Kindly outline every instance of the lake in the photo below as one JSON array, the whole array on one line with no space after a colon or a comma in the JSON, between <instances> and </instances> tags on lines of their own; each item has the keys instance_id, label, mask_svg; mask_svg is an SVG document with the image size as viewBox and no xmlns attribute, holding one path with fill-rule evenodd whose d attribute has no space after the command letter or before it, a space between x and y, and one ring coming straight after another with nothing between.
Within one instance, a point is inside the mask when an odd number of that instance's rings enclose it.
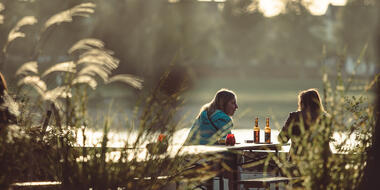
<instances>
[{"instance_id":1,"label":"lake","mask_svg":"<svg viewBox=\"0 0 380 190\"><path fill-rule=\"evenodd\" d=\"M108 135L109 142L108 143L108 147L124 147L125 142L134 142L137 136L137 132L122 132L110 131ZM355 134L351 135L352 136L347 137L348 134L335 132L333 135L333 139L336 141L330 143L330 147L332 152L336 152L335 146L343 142L346 138L349 138L345 144L345 148L353 147L356 143L355 138ZM85 135L86 133L86 143L85 141L86 146L100 146L103 135L102 131L86 130ZM237 143L244 143L244 140L253 140L253 129L233 129L232 132L235 136ZM190 128L183 128L175 132L172 144L177 145L182 145L186 139L189 132ZM272 129L271 138L271 142L278 143L277 137L280 130ZM83 146L83 137L80 131L77 136L77 146ZM264 130L260 130L260 140L263 141L264 139ZM291 146L285 146L283 151L288 151ZM158 138L154 138L154 140ZM145 146L145 144L142 145Z\"/></svg>"}]
</instances>

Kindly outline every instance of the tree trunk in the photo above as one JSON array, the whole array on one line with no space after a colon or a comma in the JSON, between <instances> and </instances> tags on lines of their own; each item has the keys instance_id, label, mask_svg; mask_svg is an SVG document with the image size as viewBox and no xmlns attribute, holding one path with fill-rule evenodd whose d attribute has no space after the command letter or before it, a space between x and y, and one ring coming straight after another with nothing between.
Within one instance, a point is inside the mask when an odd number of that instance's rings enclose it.
<instances>
[{"instance_id":1,"label":"tree trunk","mask_svg":"<svg viewBox=\"0 0 380 190\"><path fill-rule=\"evenodd\" d=\"M380 185L379 175L380 169L380 154L379 150L380 144L380 105L380 81L377 81L374 88L374 91L376 95L374 117L375 115L376 123L373 134L373 145L369 149L367 153L368 157L367 158L367 164L364 173L363 179L358 189L377 189ZM375 52L377 56L376 74L379 73L380 67L379 63L380 61L380 19L380 15L378 15L378 21L377 32L375 32L376 46ZM380 3L375 1L377 7L380 8Z\"/></svg>"}]
</instances>

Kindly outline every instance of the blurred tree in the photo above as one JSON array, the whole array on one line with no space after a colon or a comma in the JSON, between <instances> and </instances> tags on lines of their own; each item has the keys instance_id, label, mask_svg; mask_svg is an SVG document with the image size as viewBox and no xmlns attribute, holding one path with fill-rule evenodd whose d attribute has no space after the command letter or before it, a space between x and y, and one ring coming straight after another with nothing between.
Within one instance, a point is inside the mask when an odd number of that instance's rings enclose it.
<instances>
[{"instance_id":1,"label":"blurred tree","mask_svg":"<svg viewBox=\"0 0 380 190\"><path fill-rule=\"evenodd\" d=\"M213 65L217 63L222 53L220 33L223 23L220 12L218 12L216 3L200 3L195 1L191 1L181 1L177 6L177 12L180 18L179 23L179 60L195 69L197 68L201 69L208 65Z\"/></svg>"},{"instance_id":2,"label":"blurred tree","mask_svg":"<svg viewBox=\"0 0 380 190\"><path fill-rule=\"evenodd\" d=\"M326 43L325 36L325 17L312 15L304 6L301 1L283 1L286 6L282 13L273 17L264 17L263 13L259 11L259 1L253 0L238 0L234 1L226 1L223 12L225 22L222 29L223 47L226 59L245 70L251 66L259 66L254 69L259 73L263 73L262 69L268 68L268 69L280 66L292 67L298 69L290 69L289 72L296 72L289 75L297 75L297 73L304 73L302 68L306 66L317 66L316 61L320 57L322 45Z\"/></svg>"},{"instance_id":3,"label":"blurred tree","mask_svg":"<svg viewBox=\"0 0 380 190\"><path fill-rule=\"evenodd\" d=\"M244 0L242 1L227 1L223 9L224 24L222 29L223 49L225 54L225 58L231 63L236 66L256 65L260 63L263 63L262 56L269 53L265 47L265 42L268 37L267 35L268 29L266 21L262 13L256 10L248 11L248 8L252 3L252 1ZM255 0L253 3L258 3Z\"/></svg>"},{"instance_id":4,"label":"blurred tree","mask_svg":"<svg viewBox=\"0 0 380 190\"><path fill-rule=\"evenodd\" d=\"M374 33L376 25L378 10L376 6L374 6L375 1L369 0L349 0L346 6L340 7L336 15L338 22L335 26L336 26L336 31L337 47L340 48L347 47L347 56L352 58L356 60L367 43L369 48L368 48L363 60L367 65L367 72L368 74L369 64L373 63L375 59L375 52L373 47L375 46Z\"/></svg>"},{"instance_id":5,"label":"blurred tree","mask_svg":"<svg viewBox=\"0 0 380 190\"><path fill-rule=\"evenodd\" d=\"M302 5L300 1L289 1L286 5L286 12L268 21L270 24L270 31L267 33L273 33L274 38L268 38L267 42L270 50L272 51L271 56L275 57L277 64L294 64L301 66L313 61L317 60L321 53L322 46L325 42L322 28L325 27L323 17L311 15L309 11Z\"/></svg>"},{"instance_id":6,"label":"blurred tree","mask_svg":"<svg viewBox=\"0 0 380 190\"><path fill-rule=\"evenodd\" d=\"M366 24L357 18L364 18L373 23L373 18L366 7L357 11L354 5L343 9L337 16L335 11L329 16L314 16L306 9L301 0L283 0L286 6L279 16L266 17L259 11L259 0L237 0L221 2L202 2L195 0L182 0L175 3L170 3L166 0L160 0L149 2L134 0L121 1L115 0L104 1L98 0L93 0L97 5L93 16L85 19L76 19L72 24L62 24L59 30L52 31L47 38L56 40L47 40L40 57L41 61L46 62L46 68L53 62L62 61L65 57L63 51L77 40L85 36L102 39L120 60L120 66L115 73L122 73L126 72L136 74L147 79L146 85L153 84L173 60L176 55L176 61L197 72L199 76L213 74L218 69L228 71L241 70L241 75L255 71L262 73L261 69L271 70L279 66L284 66L297 69L287 69L295 75L305 72L297 70L311 65L317 66L316 62L320 57L323 43L329 48L338 49L346 44L349 46L350 55L357 55L367 41L371 47L371 42ZM22 15L35 15L39 21L35 27L24 28L24 30L35 30L50 16L55 12L66 9L76 3L74 0L64 1L55 0L13 1L7 0L5 6L16 7L9 12L4 11L5 18L8 22L0 26L0 30L2 34L7 33ZM30 60L26 57L19 56L21 51L25 55L32 55L30 48L36 40L36 36L27 36L24 43L15 42L10 49L9 61L10 73L23 63ZM330 38L326 20L342 18L340 26L334 26L340 23L339 19L331 23L337 31L335 36ZM4 43L7 36L1 35L0 43ZM350 5L355 3L363 0L348 1ZM350 22L357 23L357 27L350 26ZM63 48L54 48L58 44ZM339 37L339 43L335 42Z\"/></svg>"},{"instance_id":7,"label":"blurred tree","mask_svg":"<svg viewBox=\"0 0 380 190\"><path fill-rule=\"evenodd\" d=\"M372 138L372 144L367 151L367 164L364 171L363 179L359 188L363 190L368 189L375 189L380 186L380 181L378 177L378 173L380 170L380 162L379 164L380 154L379 150L380 144L380 82L378 79L375 84L374 91L376 95L375 104L374 117L376 120L376 126L375 126ZM379 73L380 65L379 66L380 56L380 16L378 13L377 18L376 27L373 31L375 41L374 52L375 58L377 61L377 71L375 72ZM373 6L376 10L380 10L380 2L376 1Z\"/></svg>"}]
</instances>

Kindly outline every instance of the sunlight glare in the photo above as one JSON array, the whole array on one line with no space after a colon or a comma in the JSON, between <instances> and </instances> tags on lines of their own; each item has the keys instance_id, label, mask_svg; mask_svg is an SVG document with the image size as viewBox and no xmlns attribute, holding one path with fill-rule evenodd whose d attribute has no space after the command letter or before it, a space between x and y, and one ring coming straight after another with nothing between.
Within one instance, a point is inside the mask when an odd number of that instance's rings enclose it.
<instances>
[{"instance_id":1,"label":"sunlight glare","mask_svg":"<svg viewBox=\"0 0 380 190\"><path fill-rule=\"evenodd\" d=\"M218 3L225 2L225 0L197 0L200 2L217 2Z\"/></svg>"},{"instance_id":2,"label":"sunlight glare","mask_svg":"<svg viewBox=\"0 0 380 190\"><path fill-rule=\"evenodd\" d=\"M309 10L311 14L316 15L321 15L325 14L329 6L329 4L331 4L335 6L344 6L347 2L347 0L303 0L302 2L305 7ZM282 0L259 0L259 10L265 15L263 16L270 17L275 16L281 13L285 8L285 2ZM248 10L252 12L255 8L256 7L249 7Z\"/></svg>"},{"instance_id":3,"label":"sunlight glare","mask_svg":"<svg viewBox=\"0 0 380 190\"><path fill-rule=\"evenodd\" d=\"M285 10L287 1L283 0L258 0L258 6L257 8L255 3L255 2L251 1L253 2L247 7L247 11L249 12L253 12L257 9L261 12L262 12L264 16L269 17L277 16ZM302 4L309 10L312 15L316 15L320 16L325 14L330 4L334 6L342 6L346 5L347 1L348 0L301 0ZM226 1L227 0L196 0L199 2L213 2L222 3ZM181 0L167 0L172 3L178 2Z\"/></svg>"},{"instance_id":4,"label":"sunlight glare","mask_svg":"<svg viewBox=\"0 0 380 190\"><path fill-rule=\"evenodd\" d=\"M281 0L269 0L271 1L265 0L260 0L259 3L259 10L265 15L263 16L270 17L275 16L279 14L284 10L285 6L284 2Z\"/></svg>"},{"instance_id":5,"label":"sunlight glare","mask_svg":"<svg viewBox=\"0 0 380 190\"><path fill-rule=\"evenodd\" d=\"M344 6L347 2L347 0L330 0L330 3L335 6Z\"/></svg>"},{"instance_id":6,"label":"sunlight glare","mask_svg":"<svg viewBox=\"0 0 380 190\"><path fill-rule=\"evenodd\" d=\"M305 7L309 9L310 13L314 15L321 15L325 14L328 8L328 6L330 2L329 0L304 0L303 2Z\"/></svg>"}]
</instances>

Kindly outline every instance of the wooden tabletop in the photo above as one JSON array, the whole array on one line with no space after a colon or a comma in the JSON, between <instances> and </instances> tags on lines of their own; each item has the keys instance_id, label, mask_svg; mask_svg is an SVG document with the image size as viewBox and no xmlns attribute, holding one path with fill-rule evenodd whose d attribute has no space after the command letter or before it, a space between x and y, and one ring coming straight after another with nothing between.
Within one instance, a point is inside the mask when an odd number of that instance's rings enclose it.
<instances>
[{"instance_id":1,"label":"wooden tabletop","mask_svg":"<svg viewBox=\"0 0 380 190\"><path fill-rule=\"evenodd\" d=\"M281 149L282 145L282 144L275 143L277 144L271 143L245 143L241 144L237 144L233 146L228 146L226 147L230 150L249 150L277 150Z\"/></svg>"},{"instance_id":2,"label":"wooden tabletop","mask_svg":"<svg viewBox=\"0 0 380 190\"><path fill-rule=\"evenodd\" d=\"M172 145L168 147L168 151L173 152L177 152L179 151L186 154L187 153L191 154L204 153L208 153L225 152L231 150L277 150L281 149L282 146L286 146L290 144L268 143L242 143L240 144L235 144L234 146L218 145L183 145L185 146L179 145ZM146 150L145 146L141 146L143 147L130 148L120 147L107 147L108 151L112 151L133 150ZM87 149L101 149L101 147L75 147L73 148L80 149L84 148Z\"/></svg>"},{"instance_id":3,"label":"wooden tabletop","mask_svg":"<svg viewBox=\"0 0 380 190\"><path fill-rule=\"evenodd\" d=\"M281 150L282 144L270 144L258 143L260 144L252 143L244 143L242 144L235 144L234 146L218 145L190 145L186 146L178 145L170 145L165 153L160 156L164 157L167 156L171 157L191 155L211 154L228 152L239 151L274 151ZM145 146L133 148L117 147L107 147L107 149L111 154L116 156L117 159L121 151L125 152L129 152L128 156L132 158L135 157L142 161L149 159L149 154ZM97 149L101 149L101 147L84 147L86 149L93 150ZM73 147L76 149L82 149L83 147Z\"/></svg>"}]
</instances>

